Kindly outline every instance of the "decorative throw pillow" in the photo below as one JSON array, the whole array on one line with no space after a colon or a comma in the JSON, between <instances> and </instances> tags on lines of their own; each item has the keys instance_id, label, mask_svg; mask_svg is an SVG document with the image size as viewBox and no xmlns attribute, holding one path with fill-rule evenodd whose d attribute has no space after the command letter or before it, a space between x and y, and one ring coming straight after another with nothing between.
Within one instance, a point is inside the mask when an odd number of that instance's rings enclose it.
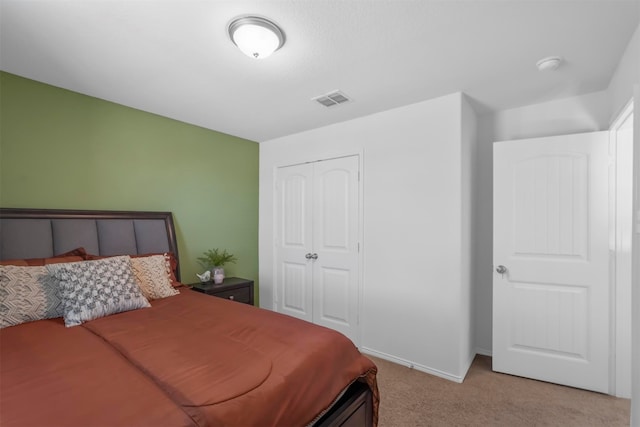
<instances>
[{"instance_id":1,"label":"decorative throw pillow","mask_svg":"<svg viewBox=\"0 0 640 427\"><path fill-rule=\"evenodd\" d=\"M168 252L163 254L167 264L169 276L169 278L173 287L183 287L182 283L177 280L176 276L178 264L177 260L175 256L172 252Z\"/></svg>"},{"instance_id":2,"label":"decorative throw pillow","mask_svg":"<svg viewBox=\"0 0 640 427\"><path fill-rule=\"evenodd\" d=\"M135 281L129 256L120 256L107 258L100 260L48 265L47 270L58 282L64 308L64 320L67 327L79 325L87 321L117 313L151 306L144 296Z\"/></svg>"},{"instance_id":3,"label":"decorative throw pillow","mask_svg":"<svg viewBox=\"0 0 640 427\"><path fill-rule=\"evenodd\" d=\"M144 296L149 300L154 300L180 294L172 285L169 279L168 263L163 255L153 255L144 257L131 257L131 266L137 282Z\"/></svg>"},{"instance_id":4,"label":"decorative throw pillow","mask_svg":"<svg viewBox=\"0 0 640 427\"><path fill-rule=\"evenodd\" d=\"M62 317L63 313L62 302L57 292L57 285L48 274L46 266L0 266L0 328L16 325L31 321L58 317Z\"/></svg>"},{"instance_id":5,"label":"decorative throw pillow","mask_svg":"<svg viewBox=\"0 0 640 427\"><path fill-rule=\"evenodd\" d=\"M133 259L158 255L162 255L164 257L166 264L166 268L169 279L173 287L179 287L184 286L176 279L176 272L178 264L176 258L172 252L168 252L166 253L153 253L133 255L128 255ZM87 260L92 260L103 259L108 258L113 256L105 256L89 254L85 254L84 259Z\"/></svg>"}]
</instances>

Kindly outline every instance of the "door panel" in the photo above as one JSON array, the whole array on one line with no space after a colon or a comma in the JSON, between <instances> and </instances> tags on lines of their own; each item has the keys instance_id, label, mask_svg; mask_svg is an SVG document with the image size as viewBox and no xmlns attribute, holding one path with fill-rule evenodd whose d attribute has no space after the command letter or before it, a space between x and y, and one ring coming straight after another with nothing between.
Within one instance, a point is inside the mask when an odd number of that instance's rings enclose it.
<instances>
[{"instance_id":1,"label":"door panel","mask_svg":"<svg viewBox=\"0 0 640 427\"><path fill-rule=\"evenodd\" d=\"M559 355L576 359L587 360L587 342L588 300L586 287L549 285L536 283L513 283L513 290L514 308L512 315L511 348L551 355Z\"/></svg>"},{"instance_id":2,"label":"door panel","mask_svg":"<svg viewBox=\"0 0 640 427\"><path fill-rule=\"evenodd\" d=\"M351 316L349 304L350 298L349 292L351 281L350 276L350 272L347 270L331 268L320 268L320 274L318 278L318 288L321 292L319 303L316 307L318 307L316 321L325 324L328 322L337 323L342 327L349 327Z\"/></svg>"},{"instance_id":3,"label":"door panel","mask_svg":"<svg viewBox=\"0 0 640 427\"><path fill-rule=\"evenodd\" d=\"M513 182L514 256L535 256L586 259L588 209L587 204L587 187L581 184L587 183L587 155L565 155L559 154L541 156L516 162L513 169Z\"/></svg>"},{"instance_id":4,"label":"door panel","mask_svg":"<svg viewBox=\"0 0 640 427\"><path fill-rule=\"evenodd\" d=\"M282 312L288 312L291 314L295 313L296 317L298 317L310 320L310 314L308 296L311 285L308 281L307 265L298 263L288 262L282 262L281 268L282 272L281 280L282 284Z\"/></svg>"},{"instance_id":5,"label":"door panel","mask_svg":"<svg viewBox=\"0 0 640 427\"><path fill-rule=\"evenodd\" d=\"M593 133L494 143L494 267L505 265L506 274L494 273L493 369L498 371L607 393L609 385L609 270L608 132Z\"/></svg>"},{"instance_id":6,"label":"door panel","mask_svg":"<svg viewBox=\"0 0 640 427\"><path fill-rule=\"evenodd\" d=\"M358 157L353 156L314 163L314 226L313 230L314 252L319 256L314 262L314 323L338 330L357 343L358 283L358 178L359 161Z\"/></svg>"},{"instance_id":7,"label":"door panel","mask_svg":"<svg viewBox=\"0 0 640 427\"><path fill-rule=\"evenodd\" d=\"M277 305L278 311L309 321L313 320L312 303L312 284L311 279L312 265L304 256L312 251L312 225L311 218L313 169L311 165L306 164L281 168L278 172L278 191L276 239L277 264L276 275L277 292L279 296Z\"/></svg>"}]
</instances>

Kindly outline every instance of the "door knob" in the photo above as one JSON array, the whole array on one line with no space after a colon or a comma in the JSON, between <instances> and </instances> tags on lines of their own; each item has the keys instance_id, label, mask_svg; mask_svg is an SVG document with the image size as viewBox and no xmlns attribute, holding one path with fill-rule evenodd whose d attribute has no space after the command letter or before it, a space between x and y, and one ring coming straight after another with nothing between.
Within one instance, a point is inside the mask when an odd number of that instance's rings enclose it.
<instances>
[{"instance_id":1,"label":"door knob","mask_svg":"<svg viewBox=\"0 0 640 427\"><path fill-rule=\"evenodd\" d=\"M311 259L315 260L318 259L318 255L317 253L313 253L311 256Z\"/></svg>"},{"instance_id":2,"label":"door knob","mask_svg":"<svg viewBox=\"0 0 640 427\"><path fill-rule=\"evenodd\" d=\"M307 253L305 256L306 259L312 259L312 255L311 253Z\"/></svg>"},{"instance_id":3,"label":"door knob","mask_svg":"<svg viewBox=\"0 0 640 427\"><path fill-rule=\"evenodd\" d=\"M497 273L502 275L506 273L508 270L505 266L501 265L499 265L496 269L496 271Z\"/></svg>"}]
</instances>

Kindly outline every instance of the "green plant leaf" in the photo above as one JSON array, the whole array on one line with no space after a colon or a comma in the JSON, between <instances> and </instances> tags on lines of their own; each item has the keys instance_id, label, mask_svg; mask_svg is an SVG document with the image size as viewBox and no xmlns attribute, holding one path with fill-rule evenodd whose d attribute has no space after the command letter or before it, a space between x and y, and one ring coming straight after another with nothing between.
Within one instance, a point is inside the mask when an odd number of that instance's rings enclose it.
<instances>
[{"instance_id":1,"label":"green plant leaf","mask_svg":"<svg viewBox=\"0 0 640 427\"><path fill-rule=\"evenodd\" d=\"M232 254L228 253L226 249L222 250L216 248L210 249L204 252L203 256L196 258L202 267L206 269L210 269L214 267L222 267L226 264L231 263L235 263L238 259Z\"/></svg>"}]
</instances>

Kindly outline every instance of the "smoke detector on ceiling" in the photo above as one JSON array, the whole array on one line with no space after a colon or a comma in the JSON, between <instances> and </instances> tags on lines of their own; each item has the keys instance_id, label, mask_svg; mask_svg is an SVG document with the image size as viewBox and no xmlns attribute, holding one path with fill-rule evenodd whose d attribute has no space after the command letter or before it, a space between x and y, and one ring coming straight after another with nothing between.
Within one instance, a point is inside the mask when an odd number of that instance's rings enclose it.
<instances>
[{"instance_id":1,"label":"smoke detector on ceiling","mask_svg":"<svg viewBox=\"0 0 640 427\"><path fill-rule=\"evenodd\" d=\"M562 58L558 56L552 56L541 59L536 64L539 71L553 71L557 69L560 65L562 61Z\"/></svg>"},{"instance_id":2,"label":"smoke detector on ceiling","mask_svg":"<svg viewBox=\"0 0 640 427\"><path fill-rule=\"evenodd\" d=\"M342 91L337 90L317 97L312 98L312 101L315 101L322 105L326 107L331 107L353 101L346 95Z\"/></svg>"}]
</instances>

